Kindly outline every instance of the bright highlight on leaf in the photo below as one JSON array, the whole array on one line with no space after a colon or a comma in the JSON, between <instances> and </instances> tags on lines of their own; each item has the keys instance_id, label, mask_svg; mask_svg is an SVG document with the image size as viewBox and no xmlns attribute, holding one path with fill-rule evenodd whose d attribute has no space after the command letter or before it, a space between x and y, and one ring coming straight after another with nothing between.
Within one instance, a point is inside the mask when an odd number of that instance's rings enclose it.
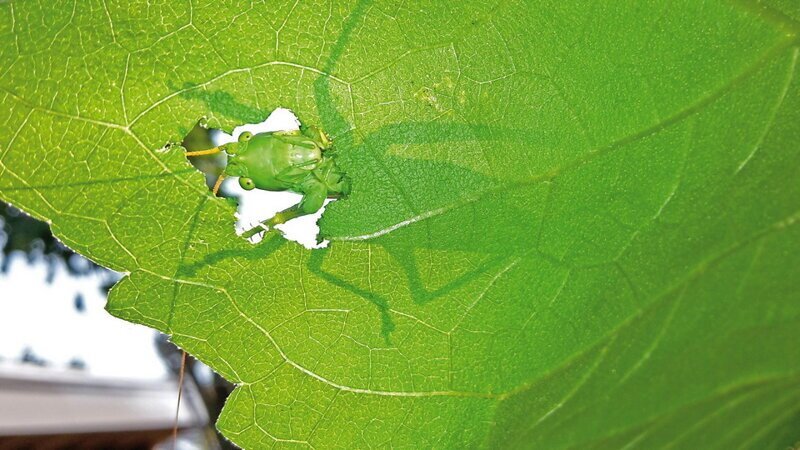
<instances>
[{"instance_id":1,"label":"bright highlight on leaf","mask_svg":"<svg viewBox=\"0 0 800 450\"><path fill-rule=\"evenodd\" d=\"M75 8L26 2L0 4L0 197L51 223L55 234L78 252L127 275L113 290L107 308L113 315L169 333L179 345L239 385L217 426L240 446L467 448L785 448L800 440L800 183L800 93L798 81L800 6L790 1L574 2L439 1L422 4L385 1L287 2L241 7L197 0L160 5L98 3ZM303 124L316 124L334 139L339 167L354 181L350 198L331 204L319 224L330 247L313 251L275 235L254 246L232 233L234 206L210 193L201 175L180 152L156 152L167 142L180 142L201 114L220 130L259 121L279 106L290 107Z\"/></svg>"}]
</instances>

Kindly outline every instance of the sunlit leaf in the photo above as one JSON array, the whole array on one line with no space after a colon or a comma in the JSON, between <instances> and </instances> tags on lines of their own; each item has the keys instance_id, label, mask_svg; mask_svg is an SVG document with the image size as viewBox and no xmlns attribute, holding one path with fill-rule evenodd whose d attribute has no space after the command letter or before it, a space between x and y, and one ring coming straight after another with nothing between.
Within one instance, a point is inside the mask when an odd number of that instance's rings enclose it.
<instances>
[{"instance_id":1,"label":"sunlit leaf","mask_svg":"<svg viewBox=\"0 0 800 450\"><path fill-rule=\"evenodd\" d=\"M217 425L231 440L248 449L290 443L321 448L409 447L456 448L785 448L800 439L800 95L797 72L800 7L795 1L564 2L560 1L312 2L226 3L197 0L180 2L15 2L0 4L0 197L48 223L64 243L103 265L129 274L113 289L107 310L116 316L159 329L238 386ZM341 165L354 180L351 198L331 204L320 223L330 247L313 251L275 235L254 246L234 235L234 205L210 194L202 177L175 146L202 115L222 129L263 119L278 106L292 108L304 123L320 125L334 138Z\"/></svg>"}]
</instances>

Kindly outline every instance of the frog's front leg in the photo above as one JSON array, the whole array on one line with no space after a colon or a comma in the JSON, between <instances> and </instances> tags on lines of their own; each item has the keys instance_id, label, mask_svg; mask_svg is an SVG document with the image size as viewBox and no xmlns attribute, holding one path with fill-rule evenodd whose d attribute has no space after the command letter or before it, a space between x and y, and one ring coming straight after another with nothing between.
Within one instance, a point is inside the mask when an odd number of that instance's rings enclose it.
<instances>
[{"instance_id":1,"label":"frog's front leg","mask_svg":"<svg viewBox=\"0 0 800 450\"><path fill-rule=\"evenodd\" d=\"M317 180L313 179L302 183L301 188L303 191L303 197L299 203L291 207L277 213L272 217L242 234L243 237L248 239L263 231L268 231L274 229L274 225L283 224L295 218L310 214L314 214L322 208L327 197L328 192L326 186Z\"/></svg>"}]
</instances>

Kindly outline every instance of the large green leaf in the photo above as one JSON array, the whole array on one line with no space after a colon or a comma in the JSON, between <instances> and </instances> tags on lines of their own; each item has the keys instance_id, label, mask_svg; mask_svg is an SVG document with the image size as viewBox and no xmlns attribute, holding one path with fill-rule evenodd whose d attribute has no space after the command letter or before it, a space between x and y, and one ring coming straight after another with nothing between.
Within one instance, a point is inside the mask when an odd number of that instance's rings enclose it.
<instances>
[{"instance_id":1,"label":"large green leaf","mask_svg":"<svg viewBox=\"0 0 800 450\"><path fill-rule=\"evenodd\" d=\"M108 308L113 315L156 328L238 385L218 425L234 442L251 449L293 443L317 447L784 448L800 438L800 109L797 59L800 6L793 0L755 2L507 1L460 0L428 2L363 1L231 3L165 0L160 2L16 2L0 4L0 197L51 223L56 235L74 249L104 265L129 274L113 289ZM293 109L305 123L321 125L334 137L342 165L354 180L352 198L332 204L320 223L331 247L312 251L274 235L254 247L233 234L233 205L212 195L178 148L160 150L167 141L176 142L202 114L224 129L263 118L278 105Z\"/></svg>"}]
</instances>

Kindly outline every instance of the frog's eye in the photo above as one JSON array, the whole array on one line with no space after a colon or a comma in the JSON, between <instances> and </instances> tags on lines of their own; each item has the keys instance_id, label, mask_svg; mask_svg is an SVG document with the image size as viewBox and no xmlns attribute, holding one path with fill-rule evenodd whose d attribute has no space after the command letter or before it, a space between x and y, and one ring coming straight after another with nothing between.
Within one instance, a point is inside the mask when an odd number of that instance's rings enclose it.
<instances>
[{"instance_id":1,"label":"frog's eye","mask_svg":"<svg viewBox=\"0 0 800 450\"><path fill-rule=\"evenodd\" d=\"M239 137L238 140L240 142L245 142L250 140L252 136L252 133L250 132L242 132Z\"/></svg>"},{"instance_id":2,"label":"frog's eye","mask_svg":"<svg viewBox=\"0 0 800 450\"><path fill-rule=\"evenodd\" d=\"M249 178L240 177L239 179L239 183L241 187L245 190L249 191L254 189L255 187L253 180Z\"/></svg>"}]
</instances>

